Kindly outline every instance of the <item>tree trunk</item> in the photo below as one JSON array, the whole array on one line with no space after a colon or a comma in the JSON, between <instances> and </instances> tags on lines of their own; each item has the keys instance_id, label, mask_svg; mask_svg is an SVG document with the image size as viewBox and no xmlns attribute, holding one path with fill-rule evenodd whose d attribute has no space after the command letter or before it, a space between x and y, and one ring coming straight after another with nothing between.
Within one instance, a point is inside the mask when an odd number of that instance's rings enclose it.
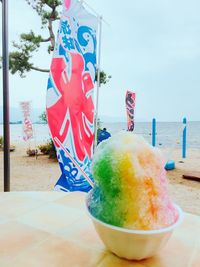
<instances>
[{"instance_id":1,"label":"tree trunk","mask_svg":"<svg viewBox=\"0 0 200 267\"><path fill-rule=\"evenodd\" d=\"M52 20L53 19L49 19L49 23L48 27L50 35L50 40L52 48L52 50L54 50L55 44L55 36L53 31Z\"/></svg>"}]
</instances>

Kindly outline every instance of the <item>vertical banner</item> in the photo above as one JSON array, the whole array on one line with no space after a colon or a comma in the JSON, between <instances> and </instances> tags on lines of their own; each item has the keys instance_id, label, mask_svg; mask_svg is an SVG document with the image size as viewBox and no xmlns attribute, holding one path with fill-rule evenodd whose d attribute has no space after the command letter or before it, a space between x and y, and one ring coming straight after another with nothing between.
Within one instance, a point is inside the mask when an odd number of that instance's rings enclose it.
<instances>
[{"instance_id":1,"label":"vertical banner","mask_svg":"<svg viewBox=\"0 0 200 267\"><path fill-rule=\"evenodd\" d=\"M22 111L23 119L23 137L24 141L27 141L31 139L32 137L33 139L33 127L30 116L30 102L26 101L27 102L20 102L20 106Z\"/></svg>"},{"instance_id":2,"label":"vertical banner","mask_svg":"<svg viewBox=\"0 0 200 267\"><path fill-rule=\"evenodd\" d=\"M134 116L135 104L136 94L134 92L128 91L126 93L125 103L126 103L127 119L127 130L129 131L133 131L134 129Z\"/></svg>"},{"instance_id":3,"label":"vertical banner","mask_svg":"<svg viewBox=\"0 0 200 267\"><path fill-rule=\"evenodd\" d=\"M95 80L96 66L96 34L98 19L87 11L78 0L64 0L63 7L63 11L60 22L57 40L50 70L50 76L48 81L47 94L47 101L46 106L49 128L56 147L58 159L62 174L55 186L55 190L70 191L90 191L92 183L87 182L92 180L90 169L91 160L93 148L94 132L94 112L93 93Z\"/></svg>"}]
</instances>

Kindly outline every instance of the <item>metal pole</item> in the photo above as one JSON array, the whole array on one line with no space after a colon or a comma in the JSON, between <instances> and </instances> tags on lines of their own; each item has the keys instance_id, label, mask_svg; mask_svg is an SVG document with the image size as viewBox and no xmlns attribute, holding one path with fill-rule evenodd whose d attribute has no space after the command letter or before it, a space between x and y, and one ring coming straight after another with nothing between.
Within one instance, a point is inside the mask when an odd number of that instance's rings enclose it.
<instances>
[{"instance_id":1,"label":"metal pole","mask_svg":"<svg viewBox=\"0 0 200 267\"><path fill-rule=\"evenodd\" d=\"M99 13L97 13L95 9L94 9L84 0L80 0L80 3L83 4L88 8L95 14L97 15L95 16L101 17L102 21L108 26L110 26L110 25L107 21L106 22L104 18L99 15Z\"/></svg>"},{"instance_id":2,"label":"metal pole","mask_svg":"<svg viewBox=\"0 0 200 267\"><path fill-rule=\"evenodd\" d=\"M156 120L155 117L152 121L152 146L154 146L155 148L156 144Z\"/></svg>"},{"instance_id":3,"label":"metal pole","mask_svg":"<svg viewBox=\"0 0 200 267\"><path fill-rule=\"evenodd\" d=\"M187 119L185 118L183 118L183 132L182 147L182 158L186 158L186 143L187 129L186 131L187 127Z\"/></svg>"},{"instance_id":4,"label":"metal pole","mask_svg":"<svg viewBox=\"0 0 200 267\"><path fill-rule=\"evenodd\" d=\"M97 90L96 101L95 118L95 122L94 131L95 135L94 144L94 152L95 150L97 145L97 141L98 119L98 112L99 100L99 96L100 80L100 70L101 72L100 66L101 50L101 45L102 29L102 16L100 16L99 19L99 37L98 54L98 58L97 75Z\"/></svg>"},{"instance_id":5,"label":"metal pole","mask_svg":"<svg viewBox=\"0 0 200 267\"><path fill-rule=\"evenodd\" d=\"M4 192L9 192L10 190L10 136L9 115L9 64L8 43L8 0L2 0L2 38L3 70L3 121L4 125L3 129L4 141Z\"/></svg>"}]
</instances>

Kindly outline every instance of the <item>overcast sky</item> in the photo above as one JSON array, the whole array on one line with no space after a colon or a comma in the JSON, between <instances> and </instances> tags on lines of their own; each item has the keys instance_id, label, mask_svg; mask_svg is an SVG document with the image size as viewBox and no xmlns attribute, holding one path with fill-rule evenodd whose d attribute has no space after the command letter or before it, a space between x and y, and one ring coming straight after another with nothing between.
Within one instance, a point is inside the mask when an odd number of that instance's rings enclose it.
<instances>
[{"instance_id":1,"label":"overcast sky","mask_svg":"<svg viewBox=\"0 0 200 267\"><path fill-rule=\"evenodd\" d=\"M116 0L87 0L87 3L103 16L110 26L103 24L101 67L113 77L106 86L102 86L100 93L99 114L103 116L126 118L124 99L127 89L137 92L136 111L136 120L150 120L154 117L161 121L180 121L184 115L190 120L200 120L200 18L199 14L200 6L200 0L162 0L126 0L122 1ZM18 106L19 101L31 99L33 108L45 108L46 87L48 75L32 71L25 79L21 79L18 75L10 76L10 105L14 107ZM9 26L9 35L10 41L17 40L20 33L32 29L40 32L40 22L32 9L22 0L10 0L9 13L10 17ZM34 61L38 66L49 67L51 59L44 49L35 57ZM2 97L0 97L0 105L2 105Z\"/></svg>"}]
</instances>

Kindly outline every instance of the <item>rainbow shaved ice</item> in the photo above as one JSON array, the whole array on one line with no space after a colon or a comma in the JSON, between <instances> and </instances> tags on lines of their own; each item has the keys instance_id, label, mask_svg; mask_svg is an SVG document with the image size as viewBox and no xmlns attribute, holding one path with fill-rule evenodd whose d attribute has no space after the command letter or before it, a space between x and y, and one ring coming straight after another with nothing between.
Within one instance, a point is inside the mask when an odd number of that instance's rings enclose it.
<instances>
[{"instance_id":1,"label":"rainbow shaved ice","mask_svg":"<svg viewBox=\"0 0 200 267\"><path fill-rule=\"evenodd\" d=\"M178 213L169 197L167 190L167 183L166 172L164 168L164 160L159 150L152 147L141 137L129 132L121 132L103 142L98 146L93 159L92 167L92 171L95 182L95 185L90 194L88 202L89 209L93 216L104 222L112 225L129 229L146 230L151 230L158 229L172 225L178 218Z\"/></svg>"}]
</instances>

